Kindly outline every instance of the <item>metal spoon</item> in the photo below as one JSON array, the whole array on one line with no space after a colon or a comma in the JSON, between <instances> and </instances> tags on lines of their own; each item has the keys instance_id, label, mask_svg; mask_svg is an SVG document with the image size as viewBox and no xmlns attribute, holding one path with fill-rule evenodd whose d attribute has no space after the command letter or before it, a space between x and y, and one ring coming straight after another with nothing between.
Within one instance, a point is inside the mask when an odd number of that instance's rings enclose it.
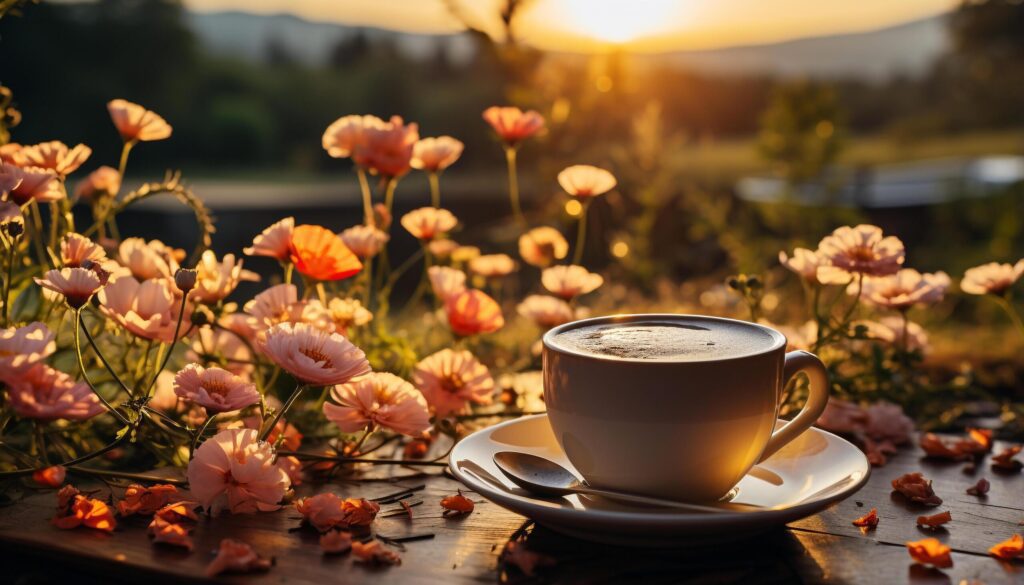
<instances>
[{"instance_id":1,"label":"metal spoon","mask_svg":"<svg viewBox=\"0 0 1024 585\"><path fill-rule=\"evenodd\" d=\"M717 513L743 511L764 510L760 507L743 504L723 503L721 507L681 502L595 488L585 484L578 479L567 469L555 462L544 458L524 453L506 451L496 453L493 457L494 463L511 481L521 488L537 494L564 496L572 494L580 494L601 496L619 500L655 506L675 508L695 512Z\"/></svg>"}]
</instances>

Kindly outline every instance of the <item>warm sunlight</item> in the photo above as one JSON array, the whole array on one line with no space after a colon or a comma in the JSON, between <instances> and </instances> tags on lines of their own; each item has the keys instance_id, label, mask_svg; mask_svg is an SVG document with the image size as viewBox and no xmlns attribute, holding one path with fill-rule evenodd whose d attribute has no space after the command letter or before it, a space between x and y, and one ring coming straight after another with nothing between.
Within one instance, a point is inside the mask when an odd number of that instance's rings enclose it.
<instances>
[{"instance_id":1,"label":"warm sunlight","mask_svg":"<svg viewBox=\"0 0 1024 585\"><path fill-rule=\"evenodd\" d=\"M662 33L672 27L680 12L680 3L674 0L647 0L635 2L624 2L617 0L558 0L546 4L545 8L538 7L538 11L558 13L558 21L562 22L567 30L592 39L617 44L621 44L646 36Z\"/></svg>"}]
</instances>

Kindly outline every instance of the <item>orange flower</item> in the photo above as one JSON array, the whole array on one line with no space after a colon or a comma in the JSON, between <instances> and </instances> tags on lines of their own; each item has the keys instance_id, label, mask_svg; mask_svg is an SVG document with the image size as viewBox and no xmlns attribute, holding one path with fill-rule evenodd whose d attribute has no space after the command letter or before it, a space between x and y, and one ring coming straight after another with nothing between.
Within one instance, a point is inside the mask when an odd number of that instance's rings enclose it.
<instances>
[{"instance_id":1,"label":"orange flower","mask_svg":"<svg viewBox=\"0 0 1024 585\"><path fill-rule=\"evenodd\" d=\"M950 547L933 538L928 538L918 541L912 541L906 543L907 548L910 555L913 560L919 563L927 565L931 565L938 568L948 568L953 566L953 562L950 555L951 551Z\"/></svg>"},{"instance_id":2,"label":"orange flower","mask_svg":"<svg viewBox=\"0 0 1024 585\"><path fill-rule=\"evenodd\" d=\"M516 107L505 107L493 106L486 109L483 113L483 118L506 144L513 147L523 140L532 136L544 128L545 124L544 118L538 112L531 110L524 112Z\"/></svg>"},{"instance_id":3,"label":"orange flower","mask_svg":"<svg viewBox=\"0 0 1024 585\"><path fill-rule=\"evenodd\" d=\"M393 116L388 122L366 126L362 130L361 140L352 153L353 162L375 174L389 178L399 177L409 172L413 153L413 148L419 137L417 123L405 124L400 116Z\"/></svg>"},{"instance_id":4,"label":"orange flower","mask_svg":"<svg viewBox=\"0 0 1024 585\"><path fill-rule=\"evenodd\" d=\"M132 484L126 489L123 499L117 502L117 510L120 516L129 516L135 514L148 516L154 514L159 510L178 498L179 494L175 485L165 484L154 485L148 488L137 484Z\"/></svg>"},{"instance_id":5,"label":"orange flower","mask_svg":"<svg viewBox=\"0 0 1024 585\"><path fill-rule=\"evenodd\" d=\"M125 143L135 143L141 141L153 141L166 139L171 136L172 128L161 116L137 104L121 99L114 99L107 104L108 111L115 126Z\"/></svg>"},{"instance_id":6,"label":"orange flower","mask_svg":"<svg viewBox=\"0 0 1024 585\"><path fill-rule=\"evenodd\" d=\"M64 483L66 476L66 468L59 465L55 465L43 469L39 469L34 472L32 476L34 481L39 485L52 488L59 488Z\"/></svg>"},{"instance_id":7,"label":"orange flower","mask_svg":"<svg viewBox=\"0 0 1024 585\"><path fill-rule=\"evenodd\" d=\"M431 207L423 207L405 214L401 219L401 224L411 235L423 241L428 241L444 235L456 227L458 220L449 210Z\"/></svg>"},{"instance_id":8,"label":"orange flower","mask_svg":"<svg viewBox=\"0 0 1024 585\"><path fill-rule=\"evenodd\" d=\"M525 262L536 267L545 268L551 265L554 261L564 259L568 252L569 247L567 241L557 229L551 227L543 226L532 229L521 236L518 241L519 253Z\"/></svg>"},{"instance_id":9,"label":"orange flower","mask_svg":"<svg viewBox=\"0 0 1024 585\"><path fill-rule=\"evenodd\" d=\"M92 172L77 184L74 194L78 199L88 201L100 197L116 195L120 190L122 180L118 170L108 166L102 166Z\"/></svg>"},{"instance_id":10,"label":"orange flower","mask_svg":"<svg viewBox=\"0 0 1024 585\"><path fill-rule=\"evenodd\" d=\"M52 519L53 525L61 529L71 529L81 526L109 532L113 532L116 527L116 521L112 510L102 501L81 495L71 486L66 486L58 495L59 510L56 517Z\"/></svg>"},{"instance_id":11,"label":"orange flower","mask_svg":"<svg viewBox=\"0 0 1024 585\"><path fill-rule=\"evenodd\" d=\"M462 495L460 490L456 495L447 496L441 500L440 505L445 510L445 514L451 513L456 514L466 514L471 513L474 509L474 503L469 499Z\"/></svg>"},{"instance_id":12,"label":"orange flower","mask_svg":"<svg viewBox=\"0 0 1024 585\"><path fill-rule=\"evenodd\" d=\"M351 543L351 550L356 559L361 562L374 565L401 565L401 560L398 554L384 548L380 541L372 540L366 543L355 541Z\"/></svg>"},{"instance_id":13,"label":"orange flower","mask_svg":"<svg viewBox=\"0 0 1024 585\"><path fill-rule=\"evenodd\" d=\"M610 171L589 165L573 165L562 170L558 175L557 180L562 187L569 195L579 198L589 198L598 196L607 192L614 188L618 182Z\"/></svg>"},{"instance_id":14,"label":"orange flower","mask_svg":"<svg viewBox=\"0 0 1024 585\"><path fill-rule=\"evenodd\" d=\"M920 472L912 472L904 475L892 480L892 486L894 490L911 500L929 506L937 506L942 504L942 499L937 496L932 488L931 481L924 478Z\"/></svg>"},{"instance_id":15,"label":"orange flower","mask_svg":"<svg viewBox=\"0 0 1024 585\"><path fill-rule=\"evenodd\" d=\"M859 518L858 518L851 522L855 526L868 529L873 529L879 524L879 520L876 508L872 508L869 513Z\"/></svg>"},{"instance_id":16,"label":"orange flower","mask_svg":"<svg viewBox=\"0 0 1024 585\"><path fill-rule=\"evenodd\" d=\"M353 543L351 533L337 530L331 530L320 536L319 543L324 554L342 554L351 550Z\"/></svg>"},{"instance_id":17,"label":"orange flower","mask_svg":"<svg viewBox=\"0 0 1024 585\"><path fill-rule=\"evenodd\" d=\"M904 245L899 239L893 236L884 237L881 228L872 225L862 224L855 227L844 226L837 229L821 240L816 253L825 264L818 268L817 276L819 281L825 284L845 284L851 280L854 274L861 274L875 277L892 275L898 272L905 259Z\"/></svg>"},{"instance_id":18,"label":"orange flower","mask_svg":"<svg viewBox=\"0 0 1024 585\"><path fill-rule=\"evenodd\" d=\"M411 167L431 173L437 173L442 171L458 160L464 149L463 142L449 136L443 136L435 138L423 138L415 143L411 163Z\"/></svg>"},{"instance_id":19,"label":"orange flower","mask_svg":"<svg viewBox=\"0 0 1024 585\"><path fill-rule=\"evenodd\" d=\"M1010 560L1024 557L1024 537L1019 534L1014 534L1008 539L995 545L989 549L989 554L997 558L1004 560Z\"/></svg>"},{"instance_id":20,"label":"orange flower","mask_svg":"<svg viewBox=\"0 0 1024 585\"><path fill-rule=\"evenodd\" d=\"M22 147L17 155L24 160L22 166L34 166L54 171L57 175L64 177L78 169L89 157L92 152L90 148L83 144L79 144L72 148L59 141L51 141L29 146Z\"/></svg>"},{"instance_id":21,"label":"orange flower","mask_svg":"<svg viewBox=\"0 0 1024 585\"><path fill-rule=\"evenodd\" d=\"M1024 466L1021 461L1013 458L1022 450L1022 446L1011 446L996 454L991 457L991 465L993 469L1008 472L1019 472Z\"/></svg>"},{"instance_id":22,"label":"orange flower","mask_svg":"<svg viewBox=\"0 0 1024 585\"><path fill-rule=\"evenodd\" d=\"M948 511L943 512L928 516L918 516L916 523L920 527L936 528L951 521L951 513Z\"/></svg>"},{"instance_id":23,"label":"orange flower","mask_svg":"<svg viewBox=\"0 0 1024 585\"><path fill-rule=\"evenodd\" d=\"M348 278L358 273L363 267L359 259L336 234L325 228L313 225L301 225L294 228L290 243L290 258L299 272L316 280L332 281Z\"/></svg>"},{"instance_id":24,"label":"orange flower","mask_svg":"<svg viewBox=\"0 0 1024 585\"><path fill-rule=\"evenodd\" d=\"M976 483L976 484L966 489L966 493L970 495L980 496L984 496L989 492L990 486L989 481L984 478L980 478Z\"/></svg>"},{"instance_id":25,"label":"orange flower","mask_svg":"<svg viewBox=\"0 0 1024 585\"><path fill-rule=\"evenodd\" d=\"M485 293L478 290L467 290L449 298L445 303L445 310L450 327L455 334L465 336L496 331L504 326L504 318L500 307L497 302Z\"/></svg>"},{"instance_id":26,"label":"orange flower","mask_svg":"<svg viewBox=\"0 0 1024 585\"><path fill-rule=\"evenodd\" d=\"M273 563L271 559L263 558L248 544L230 539L222 539L217 556L206 568L205 574L209 579L225 572L238 573L263 572L269 570Z\"/></svg>"}]
</instances>

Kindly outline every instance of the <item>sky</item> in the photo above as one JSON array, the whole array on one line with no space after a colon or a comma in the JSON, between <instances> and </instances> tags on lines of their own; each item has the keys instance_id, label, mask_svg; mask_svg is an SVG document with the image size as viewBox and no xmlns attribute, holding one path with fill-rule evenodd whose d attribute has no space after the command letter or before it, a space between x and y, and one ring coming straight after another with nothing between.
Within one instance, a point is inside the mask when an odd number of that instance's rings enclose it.
<instances>
[{"instance_id":1,"label":"sky","mask_svg":"<svg viewBox=\"0 0 1024 585\"><path fill-rule=\"evenodd\" d=\"M945 12L954 7L958 0L527 0L527 5L517 22L517 35L522 41L543 49L590 52L618 48L637 51L691 50L773 42L804 37L876 29ZM186 7L200 11L240 10L257 13L289 13L311 20L429 33L449 33L463 29L460 19L453 17L449 5L456 6L466 20L478 28L494 33L500 31L497 8L504 0L185 0Z\"/></svg>"}]
</instances>

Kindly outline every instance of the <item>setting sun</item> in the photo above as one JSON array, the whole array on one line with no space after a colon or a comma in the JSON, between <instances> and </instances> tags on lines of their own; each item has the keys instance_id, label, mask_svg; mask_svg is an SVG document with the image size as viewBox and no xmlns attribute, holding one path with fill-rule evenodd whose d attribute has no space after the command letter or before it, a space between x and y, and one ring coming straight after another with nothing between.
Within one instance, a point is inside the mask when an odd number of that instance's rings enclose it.
<instances>
[{"instance_id":1,"label":"setting sun","mask_svg":"<svg viewBox=\"0 0 1024 585\"><path fill-rule=\"evenodd\" d=\"M557 11L568 31L596 40L616 44L621 44L643 37L663 33L671 28L678 19L681 4L673 0L648 0L641 2L623 2L616 0L558 0L560 1L547 3L547 10Z\"/></svg>"}]
</instances>

